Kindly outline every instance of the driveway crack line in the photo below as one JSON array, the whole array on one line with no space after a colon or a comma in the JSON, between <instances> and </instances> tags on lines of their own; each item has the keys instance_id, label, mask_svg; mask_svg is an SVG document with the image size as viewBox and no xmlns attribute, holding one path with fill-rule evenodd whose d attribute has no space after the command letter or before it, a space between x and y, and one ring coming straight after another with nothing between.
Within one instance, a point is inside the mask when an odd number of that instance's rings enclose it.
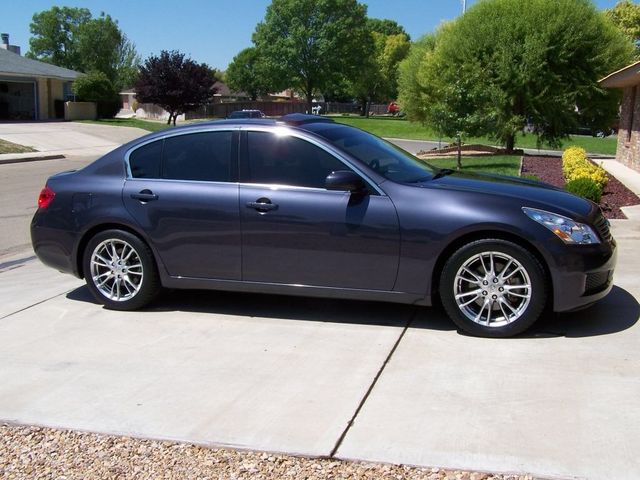
<instances>
[{"instance_id":1,"label":"driveway crack line","mask_svg":"<svg viewBox=\"0 0 640 480\"><path fill-rule=\"evenodd\" d=\"M336 454L354 423L356 419L385 369L415 317L417 316L418 310L417 307L409 317L404 327L382 364L367 390L365 394L360 401L355 411L330 453L328 458L335 458Z\"/></svg>"},{"instance_id":2,"label":"driveway crack line","mask_svg":"<svg viewBox=\"0 0 640 480\"><path fill-rule=\"evenodd\" d=\"M55 298L69 293L78 288L76 287L65 291L47 298L25 307L0 317L0 320L2 320L19 313L46 302Z\"/></svg>"}]
</instances>

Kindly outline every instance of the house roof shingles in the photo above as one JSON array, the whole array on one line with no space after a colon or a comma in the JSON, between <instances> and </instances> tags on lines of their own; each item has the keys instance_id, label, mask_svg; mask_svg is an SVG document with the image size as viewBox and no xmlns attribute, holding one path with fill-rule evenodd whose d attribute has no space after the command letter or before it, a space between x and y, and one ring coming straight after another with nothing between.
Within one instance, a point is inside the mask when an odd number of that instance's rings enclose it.
<instances>
[{"instance_id":1,"label":"house roof shingles","mask_svg":"<svg viewBox=\"0 0 640 480\"><path fill-rule=\"evenodd\" d=\"M82 73L43 62L27 58L4 49L0 49L0 76L4 75L30 77L40 77L55 78L65 80L76 80Z\"/></svg>"}]
</instances>

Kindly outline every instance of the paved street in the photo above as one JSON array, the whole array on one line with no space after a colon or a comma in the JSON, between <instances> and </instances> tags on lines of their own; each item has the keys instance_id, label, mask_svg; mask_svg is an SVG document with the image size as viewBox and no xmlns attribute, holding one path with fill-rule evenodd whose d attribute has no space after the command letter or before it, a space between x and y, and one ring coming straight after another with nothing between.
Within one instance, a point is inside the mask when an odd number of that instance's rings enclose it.
<instances>
[{"instance_id":1,"label":"paved street","mask_svg":"<svg viewBox=\"0 0 640 480\"><path fill-rule=\"evenodd\" d=\"M0 231L0 261L9 254L13 254L30 249L30 243L29 224L36 209L39 192L44 186L48 177L62 171L81 168L95 159L95 155L85 155L61 159L0 165L0 219L3 227Z\"/></svg>"},{"instance_id":2,"label":"paved street","mask_svg":"<svg viewBox=\"0 0 640 480\"><path fill-rule=\"evenodd\" d=\"M546 316L532 332L520 338L501 340L476 339L458 333L439 309L371 303L208 292L169 292L150 308L136 313L111 312L94 303L83 282L40 265L28 247L28 223L39 191L49 173L82 166L96 156L86 155L57 160L0 166L1 185L0 288L0 420L271 451L445 467L532 473L551 477L637 479L640 473L636 444L640 434L640 360L635 352L640 341L640 275L640 222L612 221L620 248L615 290L602 303L581 312Z\"/></svg>"}]
</instances>

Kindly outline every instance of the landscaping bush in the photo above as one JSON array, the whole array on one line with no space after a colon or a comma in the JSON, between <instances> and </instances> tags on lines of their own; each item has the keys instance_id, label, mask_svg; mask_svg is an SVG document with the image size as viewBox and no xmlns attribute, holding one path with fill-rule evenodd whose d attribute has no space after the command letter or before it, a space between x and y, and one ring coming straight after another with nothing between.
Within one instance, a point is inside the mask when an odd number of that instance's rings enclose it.
<instances>
[{"instance_id":1,"label":"landscaping bush","mask_svg":"<svg viewBox=\"0 0 640 480\"><path fill-rule=\"evenodd\" d=\"M583 178L588 178L597 184L602 192L608 180L605 170L600 166L594 164L588 159L586 151L582 148L573 146L565 150L562 157L562 162L563 176L567 182Z\"/></svg>"},{"instance_id":2,"label":"landscaping bush","mask_svg":"<svg viewBox=\"0 0 640 480\"><path fill-rule=\"evenodd\" d=\"M80 77L73 83L73 89L79 101L92 102L97 102L97 113L99 118L111 118L115 116L119 110L120 106L120 99L118 93L113 84L104 73L93 71L86 75Z\"/></svg>"},{"instance_id":3,"label":"landscaping bush","mask_svg":"<svg viewBox=\"0 0 640 480\"><path fill-rule=\"evenodd\" d=\"M601 185L592 179L587 177L581 177L568 181L565 187L566 191L590 200L596 203L599 203L602 196L602 189Z\"/></svg>"},{"instance_id":4,"label":"landscaping bush","mask_svg":"<svg viewBox=\"0 0 640 480\"><path fill-rule=\"evenodd\" d=\"M588 161L587 153L585 149L580 147L575 146L571 146L564 151L562 157L562 165L563 173L565 177L578 165Z\"/></svg>"}]
</instances>

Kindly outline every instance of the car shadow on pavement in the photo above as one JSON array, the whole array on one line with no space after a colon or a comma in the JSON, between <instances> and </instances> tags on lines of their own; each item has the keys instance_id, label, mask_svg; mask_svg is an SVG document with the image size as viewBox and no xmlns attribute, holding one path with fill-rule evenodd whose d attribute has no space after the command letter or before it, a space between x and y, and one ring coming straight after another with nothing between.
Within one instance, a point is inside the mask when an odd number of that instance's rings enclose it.
<instances>
[{"instance_id":1,"label":"car shadow on pavement","mask_svg":"<svg viewBox=\"0 0 640 480\"><path fill-rule=\"evenodd\" d=\"M264 294L193 290L166 290L152 304L136 313L141 314L148 312L189 312L238 316L271 318L285 320L295 320L363 325L404 327L410 319L414 318L426 307L380 302L332 299ZM438 308L429 308L429 323L413 322L411 327L454 331L455 327L442 310ZM68 293L66 297L71 300L98 304L85 285Z\"/></svg>"},{"instance_id":2,"label":"car shadow on pavement","mask_svg":"<svg viewBox=\"0 0 640 480\"><path fill-rule=\"evenodd\" d=\"M135 314L132 319L146 312L189 312L252 317L262 317L275 319L382 326L404 327L411 318L410 328L415 328L454 332L456 328L441 307L421 307L390 303L247 293L189 290L170 290L165 292L151 305ZM531 329L516 338L537 338L562 337L575 338L610 334L623 331L635 325L640 317L640 304L630 293L615 285L610 294L600 302L586 309L577 312L561 313L546 312ZM98 304L84 285L68 293L65 297L74 301Z\"/></svg>"},{"instance_id":3,"label":"car shadow on pavement","mask_svg":"<svg viewBox=\"0 0 640 480\"><path fill-rule=\"evenodd\" d=\"M626 330L634 326L640 318L640 305L633 295L621 287L614 286L610 294L599 302L585 309L573 312L554 313L552 312L544 314L532 329L527 332L522 336L531 338L547 336L561 336L569 338L577 338L612 334Z\"/></svg>"}]
</instances>

